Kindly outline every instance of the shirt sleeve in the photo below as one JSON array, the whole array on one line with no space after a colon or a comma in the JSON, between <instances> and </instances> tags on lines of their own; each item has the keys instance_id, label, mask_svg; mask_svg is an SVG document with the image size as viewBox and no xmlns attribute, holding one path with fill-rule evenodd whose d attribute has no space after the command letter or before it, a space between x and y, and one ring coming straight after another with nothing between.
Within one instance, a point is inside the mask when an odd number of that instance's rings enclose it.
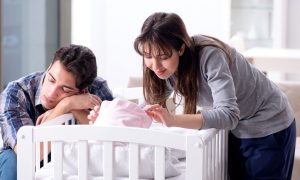
<instances>
[{"instance_id":1,"label":"shirt sleeve","mask_svg":"<svg viewBox=\"0 0 300 180\"><path fill-rule=\"evenodd\" d=\"M210 48L205 48L205 50L201 57L201 70L202 74L208 85L211 90L213 101L213 108L209 110L205 109L199 111L202 113L204 121L202 129L212 128L223 129L233 129L237 126L239 119L239 113L240 113L237 102L237 98L235 92L235 88L234 83L227 58L224 52L220 49L212 47L208 47Z\"/></svg>"},{"instance_id":2,"label":"shirt sleeve","mask_svg":"<svg viewBox=\"0 0 300 180\"><path fill-rule=\"evenodd\" d=\"M17 133L20 128L25 125L33 125L33 121L30 117L29 113L27 111L30 107L30 100L26 100L26 95L22 89L18 84L19 83L12 82L14 83L9 83L6 89L2 92L1 97L1 107L0 122L1 126L4 149L11 148L13 149L17 143Z\"/></svg>"},{"instance_id":3,"label":"shirt sleeve","mask_svg":"<svg viewBox=\"0 0 300 180\"><path fill-rule=\"evenodd\" d=\"M107 81L101 78L102 77L97 77L96 79L89 90L90 90L90 93L94 94L100 97L102 101L107 100L113 100L113 97L112 92L108 86L108 85Z\"/></svg>"}]
</instances>

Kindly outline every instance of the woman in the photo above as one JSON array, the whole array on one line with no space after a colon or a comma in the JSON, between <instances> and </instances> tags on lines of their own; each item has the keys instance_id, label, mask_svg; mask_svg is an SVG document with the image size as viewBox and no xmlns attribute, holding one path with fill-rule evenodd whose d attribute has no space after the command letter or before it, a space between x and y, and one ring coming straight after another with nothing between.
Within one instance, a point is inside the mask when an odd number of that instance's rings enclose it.
<instances>
[{"instance_id":1,"label":"woman","mask_svg":"<svg viewBox=\"0 0 300 180\"><path fill-rule=\"evenodd\" d=\"M249 64L241 54L216 38L199 35L190 37L181 18L175 13L154 13L147 18L142 26L141 33L134 42L134 48L143 58L143 88L145 99L148 104L145 108L146 112L155 120L169 127L174 126L186 128L201 129L214 128L230 130L229 135L229 173L231 180L254 179L291 179L293 164L296 132L294 115L286 96L261 72ZM184 100L184 113L180 115L172 115L166 107L166 101L172 92Z\"/></svg>"}]
</instances>

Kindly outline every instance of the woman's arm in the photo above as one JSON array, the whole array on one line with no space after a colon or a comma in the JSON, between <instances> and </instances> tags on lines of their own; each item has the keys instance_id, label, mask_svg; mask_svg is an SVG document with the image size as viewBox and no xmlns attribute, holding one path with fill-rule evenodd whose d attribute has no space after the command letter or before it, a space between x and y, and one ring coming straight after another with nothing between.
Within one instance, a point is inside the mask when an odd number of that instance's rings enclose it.
<instances>
[{"instance_id":1,"label":"woman's arm","mask_svg":"<svg viewBox=\"0 0 300 180\"><path fill-rule=\"evenodd\" d=\"M168 112L168 110L157 104L153 105L148 105L144 107L145 112L152 118L156 121L161 123L168 127L178 127L194 129L201 129L203 124L203 119L202 114L190 114L174 115Z\"/></svg>"}]
</instances>

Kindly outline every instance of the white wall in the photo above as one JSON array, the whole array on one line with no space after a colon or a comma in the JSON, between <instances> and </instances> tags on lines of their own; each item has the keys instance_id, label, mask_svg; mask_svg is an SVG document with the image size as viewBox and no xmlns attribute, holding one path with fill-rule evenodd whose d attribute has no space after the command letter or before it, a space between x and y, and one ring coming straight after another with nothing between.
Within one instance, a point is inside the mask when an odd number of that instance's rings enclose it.
<instances>
[{"instance_id":1,"label":"white wall","mask_svg":"<svg viewBox=\"0 0 300 180\"><path fill-rule=\"evenodd\" d=\"M141 57L137 55L133 48L133 44L135 37L139 34L142 24L147 17L151 14L158 11L174 12L181 16L185 23L190 35L199 34L205 34L214 36L226 41L229 39L230 31L230 0L221 1L217 0L163 0L165 1L157 0L105 0L101 1L97 0L72 0L72 43L82 44L91 48L96 53L98 64L98 74L107 80L111 88L127 86L129 76L141 76L142 71L142 62Z\"/></svg>"},{"instance_id":2,"label":"white wall","mask_svg":"<svg viewBox=\"0 0 300 180\"><path fill-rule=\"evenodd\" d=\"M300 5L300 1L298 0L288 0L287 5L288 6L287 11L287 40L286 45L287 48L300 49L300 34L299 36L300 30L300 22L299 24L300 13L299 9ZM300 78L298 73L289 73L291 74L286 74L285 78L292 81L300 81Z\"/></svg>"},{"instance_id":3,"label":"white wall","mask_svg":"<svg viewBox=\"0 0 300 180\"><path fill-rule=\"evenodd\" d=\"M299 21L300 17L300 13L299 9L300 5L300 1L298 0L288 0L287 19L287 47L289 48L293 48L300 49L300 34L299 36L300 30L300 25Z\"/></svg>"}]
</instances>

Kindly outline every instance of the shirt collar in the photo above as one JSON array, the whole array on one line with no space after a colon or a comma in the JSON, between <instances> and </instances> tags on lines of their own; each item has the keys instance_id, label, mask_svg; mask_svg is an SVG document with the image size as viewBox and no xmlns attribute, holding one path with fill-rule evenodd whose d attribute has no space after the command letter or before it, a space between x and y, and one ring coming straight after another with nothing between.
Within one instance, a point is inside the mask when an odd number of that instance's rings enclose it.
<instances>
[{"instance_id":1,"label":"shirt collar","mask_svg":"<svg viewBox=\"0 0 300 180\"><path fill-rule=\"evenodd\" d=\"M44 80L46 74L46 70L41 77L38 87L37 92L36 90L35 100L35 104L36 108L37 106L42 104L40 98L40 94L41 90Z\"/></svg>"}]
</instances>

